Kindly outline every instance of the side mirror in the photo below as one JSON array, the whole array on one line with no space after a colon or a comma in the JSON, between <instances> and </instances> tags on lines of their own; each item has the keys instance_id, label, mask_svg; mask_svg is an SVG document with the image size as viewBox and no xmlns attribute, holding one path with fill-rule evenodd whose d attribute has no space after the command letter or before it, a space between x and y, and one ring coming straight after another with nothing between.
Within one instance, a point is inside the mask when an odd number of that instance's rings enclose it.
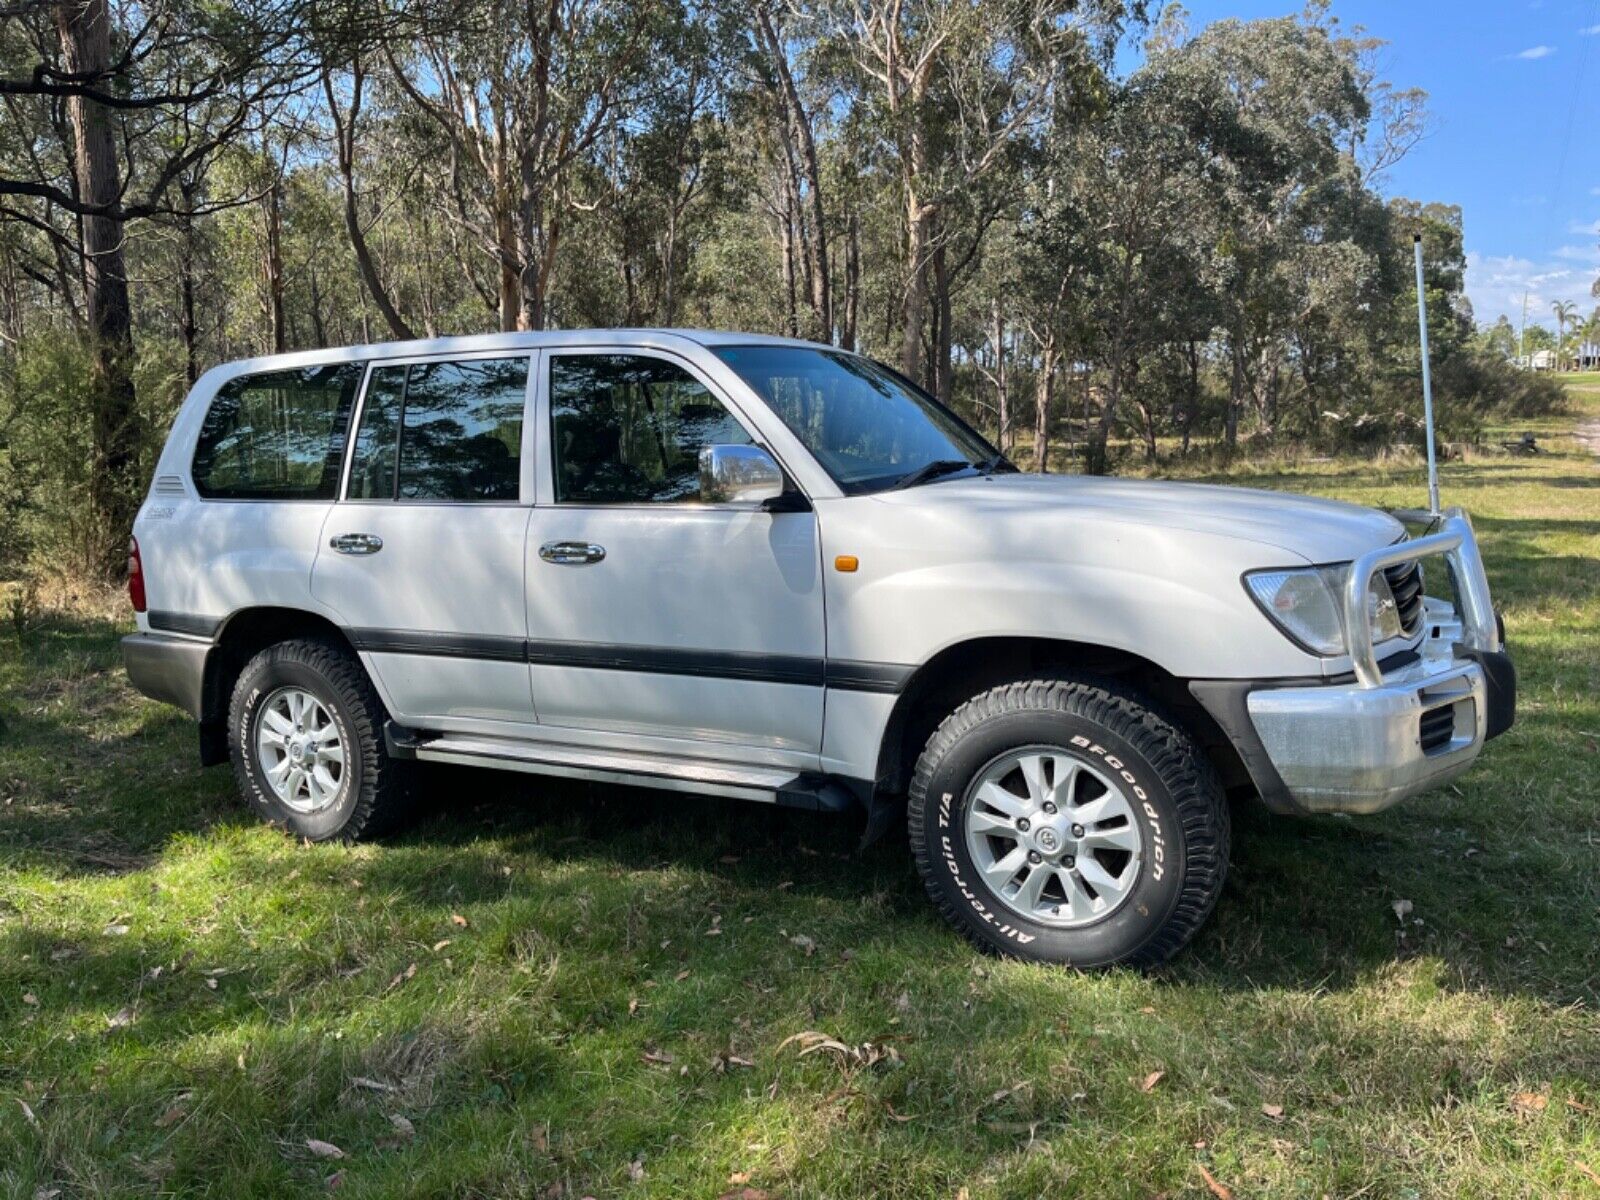
<instances>
[{"instance_id":1,"label":"side mirror","mask_svg":"<svg viewBox=\"0 0 1600 1200\"><path fill-rule=\"evenodd\" d=\"M699 455L699 475L701 499L707 502L758 506L783 496L787 487L781 468L766 450L754 445L721 444L703 447Z\"/></svg>"}]
</instances>

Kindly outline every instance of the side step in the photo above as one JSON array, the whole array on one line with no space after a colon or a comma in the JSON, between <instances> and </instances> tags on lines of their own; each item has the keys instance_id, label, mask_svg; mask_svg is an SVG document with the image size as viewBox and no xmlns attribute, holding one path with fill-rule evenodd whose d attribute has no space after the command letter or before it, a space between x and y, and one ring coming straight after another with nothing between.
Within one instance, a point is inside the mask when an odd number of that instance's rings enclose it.
<instances>
[{"instance_id":1,"label":"side step","mask_svg":"<svg viewBox=\"0 0 1600 1200\"><path fill-rule=\"evenodd\" d=\"M408 729L389 720L383 730L390 757L519 771L528 773L735 798L815 811L846 812L860 803L851 790L822 776L780 768L724 764L623 751L605 751L582 747L524 742L461 734L430 734Z\"/></svg>"}]
</instances>

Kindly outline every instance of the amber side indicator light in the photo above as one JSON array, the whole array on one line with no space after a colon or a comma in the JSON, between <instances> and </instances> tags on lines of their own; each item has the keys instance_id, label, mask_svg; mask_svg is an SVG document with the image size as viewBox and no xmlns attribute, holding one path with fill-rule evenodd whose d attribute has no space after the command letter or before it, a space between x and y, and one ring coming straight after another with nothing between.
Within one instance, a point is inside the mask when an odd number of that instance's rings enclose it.
<instances>
[{"instance_id":1,"label":"amber side indicator light","mask_svg":"<svg viewBox=\"0 0 1600 1200\"><path fill-rule=\"evenodd\" d=\"M852 555L838 555L834 561L835 569L842 573L851 573L857 571L859 567L859 561L857 557Z\"/></svg>"}]
</instances>

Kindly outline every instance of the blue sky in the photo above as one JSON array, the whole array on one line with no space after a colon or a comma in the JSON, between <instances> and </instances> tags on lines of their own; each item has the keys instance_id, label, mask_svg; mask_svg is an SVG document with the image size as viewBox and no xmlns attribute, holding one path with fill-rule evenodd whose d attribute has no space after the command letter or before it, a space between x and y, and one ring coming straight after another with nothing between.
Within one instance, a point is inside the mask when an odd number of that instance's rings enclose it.
<instances>
[{"instance_id":1,"label":"blue sky","mask_svg":"<svg viewBox=\"0 0 1600 1200\"><path fill-rule=\"evenodd\" d=\"M1345 27L1358 26L1389 43L1381 59L1386 77L1398 87L1420 87L1429 94L1430 134L1387 176L1386 193L1462 205L1469 265L1468 292L1480 324L1503 313L1520 322L1524 290L1531 290L1527 320L1554 326L1549 307L1556 299L1576 301L1586 316L1596 305L1589 288L1600 271L1600 43L1600 0L1334 0L1333 11ZM1298 0L1187 0L1192 31L1216 19L1282 16L1300 11Z\"/></svg>"}]
</instances>

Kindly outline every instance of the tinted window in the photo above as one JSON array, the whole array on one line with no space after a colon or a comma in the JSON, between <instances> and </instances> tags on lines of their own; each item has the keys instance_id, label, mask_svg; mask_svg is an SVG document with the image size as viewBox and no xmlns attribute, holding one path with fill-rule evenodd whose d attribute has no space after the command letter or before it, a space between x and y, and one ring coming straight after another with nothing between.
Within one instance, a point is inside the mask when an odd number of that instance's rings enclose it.
<instances>
[{"instance_id":1,"label":"tinted window","mask_svg":"<svg viewBox=\"0 0 1600 1200\"><path fill-rule=\"evenodd\" d=\"M336 494L351 407L364 368L359 364L342 364L257 374L233 379L219 388L202 425L192 466L194 482L201 496L226 499L332 500Z\"/></svg>"},{"instance_id":2,"label":"tinted window","mask_svg":"<svg viewBox=\"0 0 1600 1200\"><path fill-rule=\"evenodd\" d=\"M356 499L392 499L394 495L399 425L407 371L404 366L374 368L365 396L354 449L347 496Z\"/></svg>"},{"instance_id":3,"label":"tinted window","mask_svg":"<svg viewBox=\"0 0 1600 1200\"><path fill-rule=\"evenodd\" d=\"M964 460L976 464L988 462L997 453L978 434L942 405L878 363L845 352L785 346L728 346L714 352L759 394L846 492L865 492L890 486L931 462Z\"/></svg>"},{"instance_id":4,"label":"tinted window","mask_svg":"<svg viewBox=\"0 0 1600 1200\"><path fill-rule=\"evenodd\" d=\"M428 501L515 501L519 498L521 442L529 360L519 359L480 359L376 368L373 372L358 431L347 496L353 499L390 499Z\"/></svg>"},{"instance_id":5,"label":"tinted window","mask_svg":"<svg viewBox=\"0 0 1600 1200\"><path fill-rule=\"evenodd\" d=\"M712 444L750 444L752 439L721 403L689 373L666 360L630 355L554 356L549 363L556 501L578 503L643 503L692 501L699 498L698 460L701 449Z\"/></svg>"}]
</instances>

